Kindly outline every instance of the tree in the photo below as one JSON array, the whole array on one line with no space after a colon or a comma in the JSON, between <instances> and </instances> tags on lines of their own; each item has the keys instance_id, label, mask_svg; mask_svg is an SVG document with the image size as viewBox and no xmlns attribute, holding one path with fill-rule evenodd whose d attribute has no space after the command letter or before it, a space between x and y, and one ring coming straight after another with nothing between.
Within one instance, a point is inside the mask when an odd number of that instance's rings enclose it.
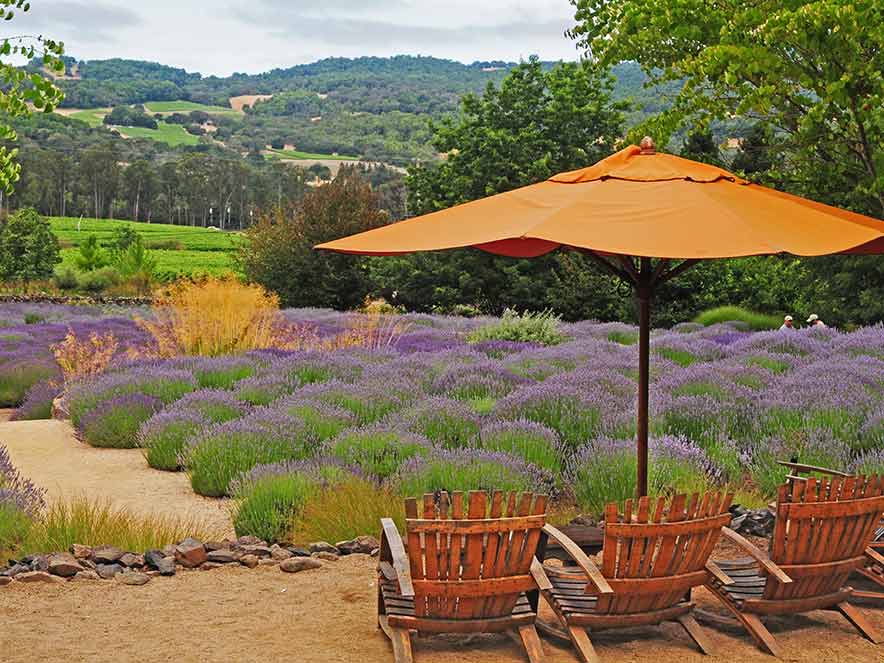
<instances>
[{"instance_id":1,"label":"tree","mask_svg":"<svg viewBox=\"0 0 884 663\"><path fill-rule=\"evenodd\" d=\"M106 253L99 244L97 235L91 234L79 245L78 254L75 258L75 263L78 269L85 272L93 271L106 266L109 260Z\"/></svg>"},{"instance_id":2,"label":"tree","mask_svg":"<svg viewBox=\"0 0 884 663\"><path fill-rule=\"evenodd\" d=\"M0 279L11 281L30 281L52 277L55 265L61 262L59 243L48 222L32 208L24 208L9 216L0 228Z\"/></svg>"},{"instance_id":3,"label":"tree","mask_svg":"<svg viewBox=\"0 0 884 663\"><path fill-rule=\"evenodd\" d=\"M685 158L710 164L721 166L723 165L720 150L713 137L712 131L707 128L695 130L688 135L684 142L680 155Z\"/></svg>"},{"instance_id":4,"label":"tree","mask_svg":"<svg viewBox=\"0 0 884 663\"><path fill-rule=\"evenodd\" d=\"M575 6L577 24L570 33L600 62L608 64L635 59L655 81L685 81L672 107L653 122L658 144L665 144L673 130L700 117L727 118L737 116L760 119L774 127L788 157L779 167L779 179L790 191L884 217L884 75L884 3L834 0L796 0L785 3L778 0L699 2L695 0L571 0Z\"/></svg>"},{"instance_id":5,"label":"tree","mask_svg":"<svg viewBox=\"0 0 884 663\"><path fill-rule=\"evenodd\" d=\"M772 144L772 132L770 127L759 121L749 131L745 138L740 141L740 147L731 164L732 169L755 181L763 183L769 177L769 172L774 166L774 158Z\"/></svg>"},{"instance_id":6,"label":"tree","mask_svg":"<svg viewBox=\"0 0 884 663\"><path fill-rule=\"evenodd\" d=\"M389 217L380 209L378 197L358 175L346 174L325 185L308 192L298 205L263 215L245 234L245 239L238 256L240 266L249 279L278 294L284 306L313 306L349 309L361 303L370 290L365 258L315 251L311 248L319 243L384 225Z\"/></svg>"},{"instance_id":7,"label":"tree","mask_svg":"<svg viewBox=\"0 0 884 663\"><path fill-rule=\"evenodd\" d=\"M0 61L0 79L4 80L0 94L0 111L5 117L0 122L0 140L10 142L16 140L17 134L6 118L29 115L32 108L49 113L63 100L62 92L46 77L40 72L28 71L11 63ZM39 55L44 68L62 74L66 68L61 57L64 51L63 44L41 36L31 37L22 35L0 39L0 56L33 58ZM17 149L1 145L0 150L0 191L11 194L20 174L20 166L16 161ZM0 0L0 19L7 22L13 19L18 11L27 12L30 8L29 0Z\"/></svg>"}]
</instances>

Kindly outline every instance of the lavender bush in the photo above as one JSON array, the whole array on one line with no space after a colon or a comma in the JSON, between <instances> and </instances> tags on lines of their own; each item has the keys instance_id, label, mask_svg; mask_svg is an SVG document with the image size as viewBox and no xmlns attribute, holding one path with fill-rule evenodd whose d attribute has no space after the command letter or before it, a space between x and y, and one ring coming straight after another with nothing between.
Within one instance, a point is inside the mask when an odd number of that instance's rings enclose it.
<instances>
[{"instance_id":1,"label":"lavender bush","mask_svg":"<svg viewBox=\"0 0 884 663\"><path fill-rule=\"evenodd\" d=\"M143 423L138 432L138 446L142 449L149 466L159 470L174 471L181 469L180 455L188 440L212 425L211 421L199 411L176 408L159 412Z\"/></svg>"},{"instance_id":2,"label":"lavender bush","mask_svg":"<svg viewBox=\"0 0 884 663\"><path fill-rule=\"evenodd\" d=\"M480 429L480 417L472 409L462 402L438 397L432 397L388 420L401 421L408 429L425 437L434 443L449 449L469 447L474 445Z\"/></svg>"},{"instance_id":3,"label":"lavender bush","mask_svg":"<svg viewBox=\"0 0 884 663\"><path fill-rule=\"evenodd\" d=\"M415 457L426 457L432 453L434 447L428 439L407 431L394 429L383 425L351 429L343 432L328 443L325 449L329 455L340 460L344 464L355 466L365 475L383 481L395 473L403 463Z\"/></svg>"},{"instance_id":4,"label":"lavender bush","mask_svg":"<svg viewBox=\"0 0 884 663\"><path fill-rule=\"evenodd\" d=\"M162 401L158 398L140 393L128 393L113 397L104 402L81 417L78 423L78 430L83 439L89 444L96 447L121 448L135 448L138 444L138 433L140 426L162 407Z\"/></svg>"}]
</instances>

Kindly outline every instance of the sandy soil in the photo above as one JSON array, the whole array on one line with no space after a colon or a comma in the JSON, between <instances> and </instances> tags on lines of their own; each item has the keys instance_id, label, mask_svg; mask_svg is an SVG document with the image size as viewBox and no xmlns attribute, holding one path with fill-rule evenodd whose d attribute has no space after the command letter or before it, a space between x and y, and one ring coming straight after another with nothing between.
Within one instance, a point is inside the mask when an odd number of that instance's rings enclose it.
<instances>
[{"instance_id":1,"label":"sandy soil","mask_svg":"<svg viewBox=\"0 0 884 663\"><path fill-rule=\"evenodd\" d=\"M230 106L236 111L243 112L244 106L253 106L256 101L270 99L274 95L266 94L257 94L255 95L243 95L231 97L229 99Z\"/></svg>"},{"instance_id":2,"label":"sandy soil","mask_svg":"<svg viewBox=\"0 0 884 663\"><path fill-rule=\"evenodd\" d=\"M89 582L47 586L13 584L0 589L0 646L4 663L167 661L186 663L210 660L260 661L392 663L392 655L386 638L375 627L374 559L359 555L341 559L318 570L289 575L274 568L244 569L239 567L181 573L173 578L157 578L143 587L130 587L108 582ZM706 627L707 634L720 653L704 658L675 624L604 632L593 637L601 659L607 663L718 662L765 663L776 660L759 652L742 632ZM876 647L855 634L847 622L832 613L816 612L804 617L768 621L791 661L860 663L883 660L884 646ZM416 663L523 663L528 660L517 645L504 635L463 637L435 636L415 640ZM544 638L548 663L574 663L577 659L565 643ZM869 611L872 620L884 630L884 613ZM708 603L708 597L698 596L700 604Z\"/></svg>"},{"instance_id":3,"label":"sandy soil","mask_svg":"<svg viewBox=\"0 0 884 663\"><path fill-rule=\"evenodd\" d=\"M224 535L232 534L232 526L225 500L209 499L193 494L185 474L156 471L148 467L140 451L136 449L96 449L78 441L69 423L56 420L0 422L0 444L7 446L13 463L23 475L47 490L48 500L84 495L91 498L106 499L113 505L138 513L168 515L200 522Z\"/></svg>"}]
</instances>

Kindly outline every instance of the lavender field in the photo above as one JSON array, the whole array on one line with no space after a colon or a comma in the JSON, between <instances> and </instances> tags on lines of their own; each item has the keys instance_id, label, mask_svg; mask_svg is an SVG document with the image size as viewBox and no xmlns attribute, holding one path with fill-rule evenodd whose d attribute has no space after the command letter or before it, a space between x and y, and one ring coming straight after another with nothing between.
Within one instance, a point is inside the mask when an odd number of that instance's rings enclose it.
<instances>
[{"instance_id":1,"label":"lavender field","mask_svg":"<svg viewBox=\"0 0 884 663\"><path fill-rule=\"evenodd\" d=\"M490 488L543 490L584 513L598 513L607 500L628 498L634 491L634 429L637 353L635 328L619 323L560 323L555 345L487 340L475 332L494 320L418 315L402 316L388 345L320 351L256 351L237 356L131 360L127 352L146 341L131 312L31 306L5 308L0 333L0 390L6 406L20 405L16 417L48 417L51 400L58 394L58 369L48 348L72 328L81 336L112 331L120 344L115 360L104 375L68 386L66 399L73 424L86 443L106 447L142 447L147 462L158 470L187 472L194 491L205 496L252 495L259 486L289 494L350 475L397 495L429 491ZM687 323L652 334L651 431L651 493L730 485L744 504L759 504L771 496L786 473L775 461L783 459L859 472L884 472L884 326L844 333L830 329L751 333L732 323L704 327ZM338 335L360 315L305 309L284 311L285 320L322 338Z\"/></svg>"}]
</instances>

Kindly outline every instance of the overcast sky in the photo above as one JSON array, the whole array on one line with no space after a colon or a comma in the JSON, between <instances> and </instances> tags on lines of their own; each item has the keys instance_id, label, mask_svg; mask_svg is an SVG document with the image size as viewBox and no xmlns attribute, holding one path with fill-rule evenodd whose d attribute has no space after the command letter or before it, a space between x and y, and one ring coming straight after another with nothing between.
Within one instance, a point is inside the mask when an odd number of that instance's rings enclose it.
<instances>
[{"instance_id":1,"label":"overcast sky","mask_svg":"<svg viewBox=\"0 0 884 663\"><path fill-rule=\"evenodd\" d=\"M84 60L118 57L156 61L205 74L255 73L334 56L421 54L469 62L498 59L515 61L533 54L552 60L577 58L575 44L562 34L573 23L573 8L567 0L312 0L253 0L244 3L231 0L154 0L145 3L128 0L31 0L31 10L2 25L4 35L35 31L65 42L67 54Z\"/></svg>"}]
</instances>

